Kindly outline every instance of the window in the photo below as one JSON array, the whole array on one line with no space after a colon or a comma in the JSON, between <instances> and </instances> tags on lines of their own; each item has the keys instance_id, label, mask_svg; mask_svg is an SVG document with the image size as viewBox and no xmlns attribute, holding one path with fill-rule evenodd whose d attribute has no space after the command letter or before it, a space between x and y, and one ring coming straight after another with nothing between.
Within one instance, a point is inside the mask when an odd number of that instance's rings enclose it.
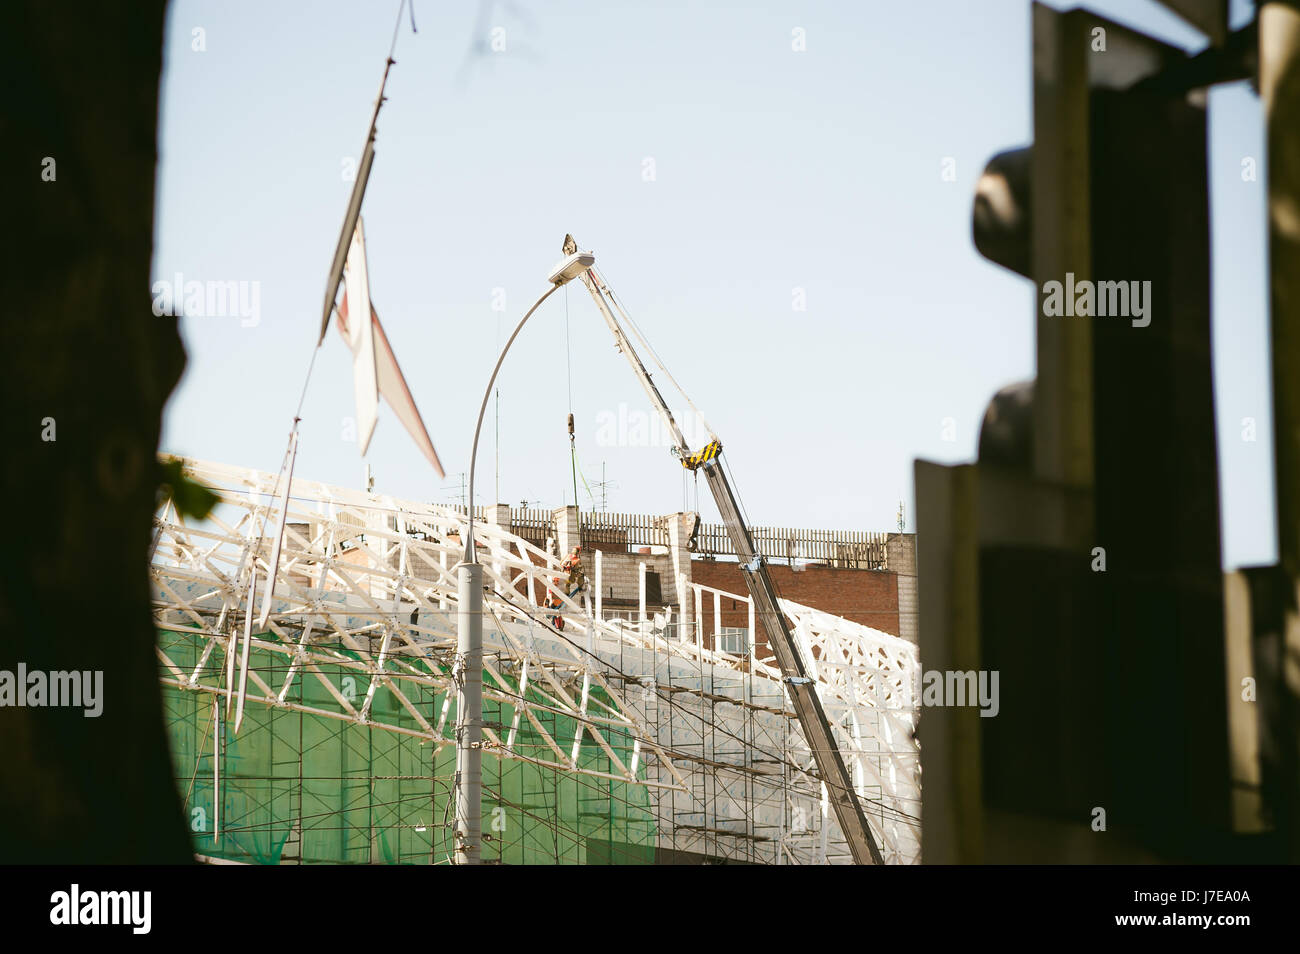
<instances>
[{"instance_id":1,"label":"window","mask_svg":"<svg viewBox=\"0 0 1300 954\"><path fill-rule=\"evenodd\" d=\"M647 606L656 605L662 603L662 587L660 574L655 570L647 568L645 576L646 601Z\"/></svg>"},{"instance_id":2,"label":"window","mask_svg":"<svg viewBox=\"0 0 1300 954\"><path fill-rule=\"evenodd\" d=\"M743 627L722 627L715 639L715 650L734 655L745 655L748 651L748 629Z\"/></svg>"}]
</instances>

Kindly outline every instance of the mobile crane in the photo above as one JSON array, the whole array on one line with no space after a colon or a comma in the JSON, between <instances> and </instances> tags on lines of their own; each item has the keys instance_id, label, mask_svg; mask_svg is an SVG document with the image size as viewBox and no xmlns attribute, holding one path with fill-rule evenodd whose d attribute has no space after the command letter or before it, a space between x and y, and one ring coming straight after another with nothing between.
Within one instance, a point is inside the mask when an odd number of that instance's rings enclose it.
<instances>
[{"instance_id":1,"label":"mobile crane","mask_svg":"<svg viewBox=\"0 0 1300 954\"><path fill-rule=\"evenodd\" d=\"M883 860L842 757L836 745L813 680L809 678L789 624L779 606L778 597L763 556L756 550L736 497L721 465L722 444L710 430L708 442L697 451L692 451L666 403L614 314L615 310L635 330L634 325L592 263L580 276L614 336L617 348L625 355L652 404L661 416L674 442L673 452L685 469L695 472L703 471L735 550L754 605L756 619L760 621L782 672L786 689L843 834L856 864L882 864ZM566 235L563 250L566 256L574 256L578 250L572 235Z\"/></svg>"}]
</instances>

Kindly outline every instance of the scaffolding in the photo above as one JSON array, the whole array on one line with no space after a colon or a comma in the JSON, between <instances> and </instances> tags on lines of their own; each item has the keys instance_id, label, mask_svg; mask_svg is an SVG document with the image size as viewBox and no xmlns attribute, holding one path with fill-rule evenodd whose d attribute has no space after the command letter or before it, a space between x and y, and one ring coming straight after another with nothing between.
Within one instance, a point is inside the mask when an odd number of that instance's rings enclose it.
<instances>
[{"instance_id":1,"label":"scaffolding","mask_svg":"<svg viewBox=\"0 0 1300 954\"><path fill-rule=\"evenodd\" d=\"M185 798L196 854L257 863L450 863L454 823L456 578L466 520L459 508L417 503L295 478L289 491L286 535L277 567L269 566L276 475L184 459L186 474L217 491L222 501L205 522L190 525L166 502L156 516L151 565L161 678L178 788ZM690 628L657 619L602 621L583 594L560 597L560 610L541 608L550 581L560 573L557 559L508 529L486 522L474 530L485 579L483 860L508 864L845 863L851 860L776 669L756 657L753 638L740 654L706 648L699 613ZM919 862L919 755L914 735L920 674L915 647L906 641L789 601L781 601L887 863ZM275 573L275 597L265 628L244 635L252 574ZM694 601L747 598L691 583ZM250 643L245 678L238 677L244 638Z\"/></svg>"}]
</instances>

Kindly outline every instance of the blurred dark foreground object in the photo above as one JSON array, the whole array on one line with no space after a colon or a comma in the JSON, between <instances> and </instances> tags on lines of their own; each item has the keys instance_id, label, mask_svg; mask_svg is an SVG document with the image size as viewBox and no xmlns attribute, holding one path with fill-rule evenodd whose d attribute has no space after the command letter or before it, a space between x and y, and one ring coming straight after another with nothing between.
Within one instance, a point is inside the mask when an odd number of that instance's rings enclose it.
<instances>
[{"instance_id":1,"label":"blurred dark foreground object","mask_svg":"<svg viewBox=\"0 0 1300 954\"><path fill-rule=\"evenodd\" d=\"M0 50L6 105L0 119L6 205L1 375L4 390L0 474L6 533L0 553L0 671L102 672L102 712L94 718L78 707L0 707L0 863L182 863L193 860L164 735L150 602L148 551L160 474L156 462L162 408L186 361L174 318L153 316L149 291L154 215L156 133L166 3L155 0L113 4L16 0L6 5Z\"/></svg>"},{"instance_id":2,"label":"blurred dark foreground object","mask_svg":"<svg viewBox=\"0 0 1300 954\"><path fill-rule=\"evenodd\" d=\"M1300 49L1300 1L1265 0L1251 25L1229 33L1225 0L1160 0L1204 32L1211 44L1195 56L1091 13L1032 4L1034 142L993 157L976 187L971 236L981 255L1035 283L1037 378L999 391L985 414L977 463L952 467L916 462L921 664L924 672L986 674L1000 695L987 714L969 705L926 706L920 715L924 862L1300 862L1300 612ZM1210 328L1211 259L1205 103L1209 86L1251 79L1268 132L1267 164L1251 157L1237 187L1268 187L1273 412L1279 564L1223 573Z\"/></svg>"}]
</instances>

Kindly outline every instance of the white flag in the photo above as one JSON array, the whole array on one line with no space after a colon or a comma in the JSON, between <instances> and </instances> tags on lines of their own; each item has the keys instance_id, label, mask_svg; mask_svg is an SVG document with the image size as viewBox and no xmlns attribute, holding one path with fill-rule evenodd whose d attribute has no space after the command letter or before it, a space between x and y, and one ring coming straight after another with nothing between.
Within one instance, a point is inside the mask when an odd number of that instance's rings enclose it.
<instances>
[{"instance_id":1,"label":"white flag","mask_svg":"<svg viewBox=\"0 0 1300 954\"><path fill-rule=\"evenodd\" d=\"M361 454L366 453L377 422L378 399L375 346L373 326L366 322L354 322L346 328L348 342L354 357L354 378L357 420L357 436ZM349 248L346 269L345 295L355 302L370 303L363 223L359 217Z\"/></svg>"},{"instance_id":2,"label":"white flag","mask_svg":"<svg viewBox=\"0 0 1300 954\"><path fill-rule=\"evenodd\" d=\"M370 310L377 374L378 391L396 414L440 479L445 477L441 463L374 308L371 304ZM339 308L339 330L351 347L352 338L348 295L346 290Z\"/></svg>"}]
</instances>

